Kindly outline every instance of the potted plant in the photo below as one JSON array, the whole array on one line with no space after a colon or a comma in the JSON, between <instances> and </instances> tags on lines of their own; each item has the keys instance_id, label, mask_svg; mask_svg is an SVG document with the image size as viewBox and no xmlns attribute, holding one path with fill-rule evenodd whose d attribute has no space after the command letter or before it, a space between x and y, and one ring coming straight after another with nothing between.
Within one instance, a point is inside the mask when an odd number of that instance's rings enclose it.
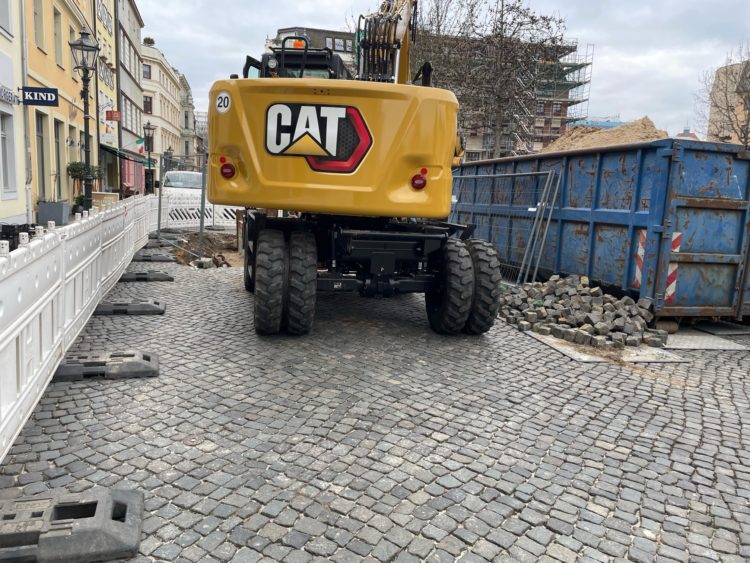
<instances>
[{"instance_id":1,"label":"potted plant","mask_svg":"<svg viewBox=\"0 0 750 563\"><path fill-rule=\"evenodd\" d=\"M86 169L85 163L77 161L75 162L70 162L67 166L67 174L74 182L74 194L79 195L82 191L82 186Z\"/></svg>"},{"instance_id":2,"label":"potted plant","mask_svg":"<svg viewBox=\"0 0 750 563\"><path fill-rule=\"evenodd\" d=\"M46 201L41 199L38 201L37 222L39 224L45 225L50 221L54 221L56 225L63 225L67 224L70 216L70 207L67 201Z\"/></svg>"}]
</instances>

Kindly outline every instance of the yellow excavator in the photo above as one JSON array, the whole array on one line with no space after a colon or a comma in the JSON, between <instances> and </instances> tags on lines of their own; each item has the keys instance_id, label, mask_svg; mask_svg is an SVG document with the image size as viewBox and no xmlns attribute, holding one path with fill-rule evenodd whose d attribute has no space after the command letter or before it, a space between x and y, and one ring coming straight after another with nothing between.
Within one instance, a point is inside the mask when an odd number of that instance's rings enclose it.
<instances>
[{"instance_id":1,"label":"yellow excavator","mask_svg":"<svg viewBox=\"0 0 750 563\"><path fill-rule=\"evenodd\" d=\"M254 325L259 334L307 334L313 326L317 291L358 292L364 296L390 296L402 293L424 293L428 320L434 331L443 334L482 334L491 328L497 315L501 276L497 251L490 242L471 239L473 228L446 222L451 206L453 162L462 154L457 134L458 103L452 92L431 87L431 66L426 62L412 80L409 61L416 30L417 0L386 0L377 12L360 18L356 39L357 73L353 77L339 56L329 49L311 48L307 37L287 37L259 59L247 56L242 75L216 82L210 91L208 197L212 203L246 208L244 286L254 294ZM284 217L270 217L259 209L283 209Z\"/></svg>"}]
</instances>

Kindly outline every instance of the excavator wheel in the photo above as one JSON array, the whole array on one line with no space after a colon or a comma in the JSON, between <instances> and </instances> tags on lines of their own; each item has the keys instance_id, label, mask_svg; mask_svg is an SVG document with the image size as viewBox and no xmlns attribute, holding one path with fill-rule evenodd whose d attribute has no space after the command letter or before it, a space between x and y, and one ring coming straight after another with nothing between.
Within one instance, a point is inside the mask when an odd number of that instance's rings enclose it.
<instances>
[{"instance_id":1,"label":"excavator wheel","mask_svg":"<svg viewBox=\"0 0 750 563\"><path fill-rule=\"evenodd\" d=\"M249 292L254 292L254 287L255 283L254 276L254 252L250 248L249 243L244 252L244 274L243 276L245 289Z\"/></svg>"},{"instance_id":2,"label":"excavator wheel","mask_svg":"<svg viewBox=\"0 0 750 563\"><path fill-rule=\"evenodd\" d=\"M472 239L466 244L472 259L474 270L474 285L473 300L469 317L463 330L466 334L477 335L485 333L493 326L498 313L502 278L498 251L492 243L482 240Z\"/></svg>"},{"instance_id":3,"label":"excavator wheel","mask_svg":"<svg viewBox=\"0 0 750 563\"><path fill-rule=\"evenodd\" d=\"M288 333L294 335L303 335L309 333L314 322L317 287L317 253L316 240L314 234L309 232L298 231L291 233L289 244L289 267L286 306L286 328Z\"/></svg>"},{"instance_id":4,"label":"excavator wheel","mask_svg":"<svg viewBox=\"0 0 750 563\"><path fill-rule=\"evenodd\" d=\"M258 235L255 250L254 286L255 291L254 308L254 320L256 333L266 335L278 334L282 327L284 312L288 273L288 256L287 245L282 231L267 229L262 229Z\"/></svg>"},{"instance_id":5,"label":"excavator wheel","mask_svg":"<svg viewBox=\"0 0 750 563\"><path fill-rule=\"evenodd\" d=\"M467 246L463 241L451 238L447 240L443 249L438 271L436 288L425 295L426 306L428 318L431 328L439 334L451 335L460 333L468 321L472 308L474 288L474 268L471 255Z\"/></svg>"}]
</instances>

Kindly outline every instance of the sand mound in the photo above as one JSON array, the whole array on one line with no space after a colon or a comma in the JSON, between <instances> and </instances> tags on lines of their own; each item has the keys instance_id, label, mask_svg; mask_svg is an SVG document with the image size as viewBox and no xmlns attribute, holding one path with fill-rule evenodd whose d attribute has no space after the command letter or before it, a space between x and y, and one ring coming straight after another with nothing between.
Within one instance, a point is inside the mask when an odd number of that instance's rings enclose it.
<instances>
[{"instance_id":1,"label":"sand mound","mask_svg":"<svg viewBox=\"0 0 750 563\"><path fill-rule=\"evenodd\" d=\"M612 129L603 129L581 126L570 129L561 137L539 152L544 153L582 149L664 139L668 137L667 132L657 129L653 123L647 116L641 119Z\"/></svg>"}]
</instances>

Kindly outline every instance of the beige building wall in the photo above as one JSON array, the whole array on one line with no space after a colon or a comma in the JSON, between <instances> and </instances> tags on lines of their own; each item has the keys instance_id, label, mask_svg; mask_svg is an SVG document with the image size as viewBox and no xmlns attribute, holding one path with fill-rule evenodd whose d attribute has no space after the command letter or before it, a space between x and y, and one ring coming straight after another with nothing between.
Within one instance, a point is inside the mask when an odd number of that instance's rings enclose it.
<instances>
[{"instance_id":1,"label":"beige building wall","mask_svg":"<svg viewBox=\"0 0 750 563\"><path fill-rule=\"evenodd\" d=\"M68 42L79 37L82 28L92 32L93 3L89 0L27 0L26 20L25 24L28 59L28 85L32 86L59 89L59 107L28 106L32 167L33 202L36 207L38 201L64 201L71 203L80 190L67 175L67 165L71 162L84 161L84 115L81 94L82 82L75 65ZM96 134L96 117L90 120L91 164L97 165L98 145ZM96 78L92 76L89 101L92 115L96 116Z\"/></svg>"},{"instance_id":2,"label":"beige building wall","mask_svg":"<svg viewBox=\"0 0 750 563\"><path fill-rule=\"evenodd\" d=\"M181 154L180 144L181 138L181 114L180 85L179 76L168 62L163 54L158 48L144 43L142 47L143 67L143 78L142 82L144 101L144 112L143 119L144 125L149 122L156 127L154 134L154 145L151 152L152 158L158 163L161 156L170 147L176 156ZM155 180L159 180L158 165L154 176Z\"/></svg>"},{"instance_id":3,"label":"beige building wall","mask_svg":"<svg viewBox=\"0 0 750 563\"><path fill-rule=\"evenodd\" d=\"M119 166L118 157L110 151L105 151L104 146L114 149L119 149L119 122L107 119L107 112L117 111L119 107L118 100L118 73L116 51L117 26L115 20L115 0L94 0L96 12L96 37L101 49L96 73L97 79L96 91L97 95L97 126L100 150L99 155L99 160L103 173L101 190L106 191L119 191Z\"/></svg>"},{"instance_id":4,"label":"beige building wall","mask_svg":"<svg viewBox=\"0 0 750 563\"><path fill-rule=\"evenodd\" d=\"M27 204L24 119L24 106L19 105L18 88L23 85L22 42L22 34L21 3L13 2L0 2L0 222L16 224L27 223Z\"/></svg>"}]
</instances>

